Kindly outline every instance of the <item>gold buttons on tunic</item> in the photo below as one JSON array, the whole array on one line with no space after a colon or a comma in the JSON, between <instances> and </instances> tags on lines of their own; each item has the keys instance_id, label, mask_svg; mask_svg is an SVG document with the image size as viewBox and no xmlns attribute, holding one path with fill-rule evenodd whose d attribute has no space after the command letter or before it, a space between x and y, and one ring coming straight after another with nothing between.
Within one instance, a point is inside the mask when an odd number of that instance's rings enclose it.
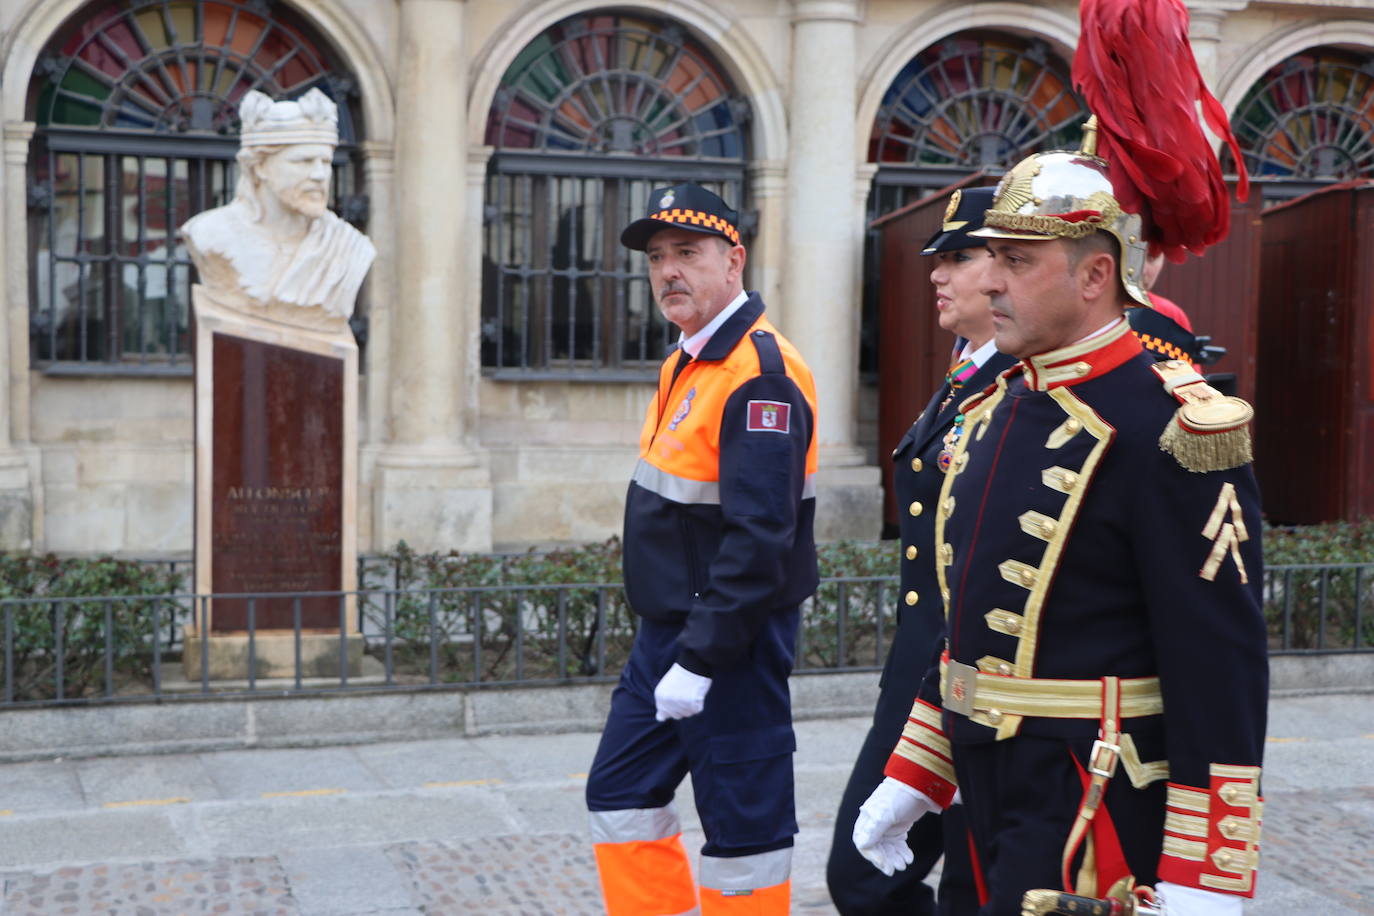
<instances>
[{"instance_id":1,"label":"gold buttons on tunic","mask_svg":"<svg viewBox=\"0 0 1374 916\"><path fill-rule=\"evenodd\" d=\"M1081 430L1082 426L1081 422L1075 418L1070 418L1065 422L1064 427L1065 431L1070 434L1075 434Z\"/></svg>"},{"instance_id":2,"label":"gold buttons on tunic","mask_svg":"<svg viewBox=\"0 0 1374 916\"><path fill-rule=\"evenodd\" d=\"M1003 714L998 709L989 709L986 713L986 717L989 723L995 725L1000 724L1003 718Z\"/></svg>"},{"instance_id":3,"label":"gold buttons on tunic","mask_svg":"<svg viewBox=\"0 0 1374 916\"><path fill-rule=\"evenodd\" d=\"M909 606L913 606L917 604L919 599L918 593L913 590L907 592L904 597L905 603Z\"/></svg>"},{"instance_id":4,"label":"gold buttons on tunic","mask_svg":"<svg viewBox=\"0 0 1374 916\"><path fill-rule=\"evenodd\" d=\"M1089 363L1080 361L1074 365L1073 370L1077 376L1085 376L1090 373L1092 368Z\"/></svg>"},{"instance_id":5,"label":"gold buttons on tunic","mask_svg":"<svg viewBox=\"0 0 1374 916\"><path fill-rule=\"evenodd\" d=\"M923 468L923 461L918 457L912 459L910 463L912 470L919 473Z\"/></svg>"},{"instance_id":6,"label":"gold buttons on tunic","mask_svg":"<svg viewBox=\"0 0 1374 916\"><path fill-rule=\"evenodd\" d=\"M943 514L948 518L954 510L955 504L955 498L951 496L946 499L943 505Z\"/></svg>"},{"instance_id":7,"label":"gold buttons on tunic","mask_svg":"<svg viewBox=\"0 0 1374 916\"><path fill-rule=\"evenodd\" d=\"M1013 668L1011 664L1004 662L997 665L997 674L1005 676L1010 676L1013 672Z\"/></svg>"},{"instance_id":8,"label":"gold buttons on tunic","mask_svg":"<svg viewBox=\"0 0 1374 916\"><path fill-rule=\"evenodd\" d=\"M923 510L922 504L918 501L913 501L909 507L909 512L912 517L920 516Z\"/></svg>"},{"instance_id":9,"label":"gold buttons on tunic","mask_svg":"<svg viewBox=\"0 0 1374 916\"><path fill-rule=\"evenodd\" d=\"M907 560L914 560L918 555L918 550L916 546L912 545L907 545L905 552L905 556Z\"/></svg>"}]
</instances>

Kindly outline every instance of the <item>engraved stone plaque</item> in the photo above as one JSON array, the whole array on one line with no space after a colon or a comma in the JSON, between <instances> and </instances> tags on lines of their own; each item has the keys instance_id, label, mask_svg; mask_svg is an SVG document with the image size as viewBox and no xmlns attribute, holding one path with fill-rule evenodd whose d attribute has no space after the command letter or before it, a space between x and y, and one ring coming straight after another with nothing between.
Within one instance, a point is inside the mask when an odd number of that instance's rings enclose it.
<instances>
[{"instance_id":1,"label":"engraved stone plaque","mask_svg":"<svg viewBox=\"0 0 1374 916\"><path fill-rule=\"evenodd\" d=\"M210 500L213 565L211 588L215 594L337 591L341 588L344 360L219 333L213 335L214 395L212 473ZM311 629L340 626L338 598L306 597L301 599L301 627ZM290 599L260 599L254 605L256 628L293 628L294 610ZM211 631L247 630L248 601L242 599L217 600Z\"/></svg>"}]
</instances>

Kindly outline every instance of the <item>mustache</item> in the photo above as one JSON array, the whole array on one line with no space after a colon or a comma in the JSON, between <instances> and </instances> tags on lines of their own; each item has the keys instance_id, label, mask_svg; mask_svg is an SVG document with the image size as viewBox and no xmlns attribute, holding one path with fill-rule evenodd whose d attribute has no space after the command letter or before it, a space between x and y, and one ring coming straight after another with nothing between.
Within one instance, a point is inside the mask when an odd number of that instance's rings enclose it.
<instances>
[{"instance_id":1,"label":"mustache","mask_svg":"<svg viewBox=\"0 0 1374 916\"><path fill-rule=\"evenodd\" d=\"M678 293L689 294L690 290L685 286L673 283L670 283L660 288L658 296L661 298L673 293Z\"/></svg>"}]
</instances>

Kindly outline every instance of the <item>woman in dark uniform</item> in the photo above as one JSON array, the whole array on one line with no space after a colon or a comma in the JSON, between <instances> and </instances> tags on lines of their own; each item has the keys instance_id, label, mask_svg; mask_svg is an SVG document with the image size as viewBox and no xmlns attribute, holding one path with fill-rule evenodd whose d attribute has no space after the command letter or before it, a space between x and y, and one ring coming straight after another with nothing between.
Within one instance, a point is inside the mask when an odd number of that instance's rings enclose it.
<instances>
[{"instance_id":1,"label":"woman in dark uniform","mask_svg":"<svg viewBox=\"0 0 1374 916\"><path fill-rule=\"evenodd\" d=\"M901 736L920 683L944 634L944 614L935 572L934 509L950 454L963 431L962 398L985 387L1016 360L995 351L988 297L982 293L981 277L988 255L983 241L967 234L983 226L984 211L992 204L993 188L968 188L954 193L939 231L920 253L934 256L931 274L939 325L957 337L947 378L894 451L894 485L900 520L900 587L896 633L883 673L873 721L850 778L838 812L827 870L829 892L841 916L927 916L975 911L978 905L967 852L967 838L958 806L941 817L923 817L907 837L913 865L894 874L881 871L858 853L851 837L860 806L883 778L883 768ZM948 849L940 884L940 906L924 878Z\"/></svg>"}]
</instances>

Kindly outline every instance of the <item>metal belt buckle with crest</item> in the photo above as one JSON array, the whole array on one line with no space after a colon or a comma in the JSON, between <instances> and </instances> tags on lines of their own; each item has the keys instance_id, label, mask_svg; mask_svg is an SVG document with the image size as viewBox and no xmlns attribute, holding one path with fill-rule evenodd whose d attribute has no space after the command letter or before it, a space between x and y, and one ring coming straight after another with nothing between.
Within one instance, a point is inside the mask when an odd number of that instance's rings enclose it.
<instances>
[{"instance_id":1,"label":"metal belt buckle with crest","mask_svg":"<svg viewBox=\"0 0 1374 916\"><path fill-rule=\"evenodd\" d=\"M946 673L946 683L942 699L945 708L967 717L973 715L976 692L976 682L978 671L976 667L957 662L951 659L947 662Z\"/></svg>"}]
</instances>

